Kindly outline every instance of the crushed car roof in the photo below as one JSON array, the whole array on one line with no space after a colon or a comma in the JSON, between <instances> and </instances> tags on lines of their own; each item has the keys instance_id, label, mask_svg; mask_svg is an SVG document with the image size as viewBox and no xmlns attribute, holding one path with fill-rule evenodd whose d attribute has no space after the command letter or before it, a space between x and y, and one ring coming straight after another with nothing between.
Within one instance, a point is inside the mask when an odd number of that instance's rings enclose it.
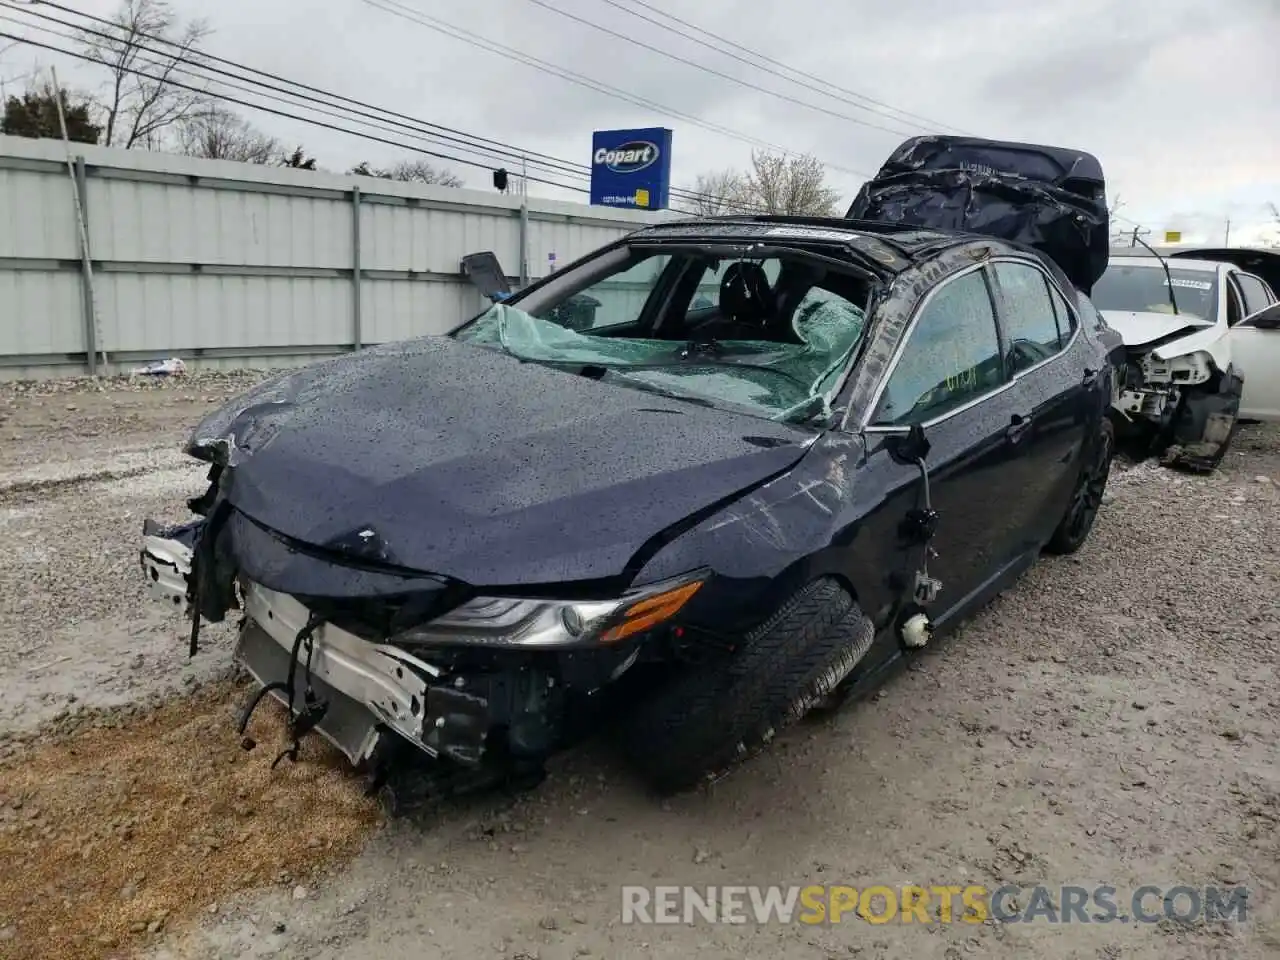
<instances>
[{"instance_id":1,"label":"crushed car roof","mask_svg":"<svg viewBox=\"0 0 1280 960\"><path fill-rule=\"evenodd\" d=\"M807 217L758 215L693 218L648 226L628 236L627 240L733 239L779 242L819 242L843 244L871 258L891 272L899 272L925 256L949 247L971 242L1000 242L999 238L973 231L923 228L919 226L833 217Z\"/></svg>"},{"instance_id":2,"label":"crushed car roof","mask_svg":"<svg viewBox=\"0 0 1280 960\"><path fill-rule=\"evenodd\" d=\"M1105 179L1097 158L1083 151L1045 145L971 137L929 135L906 139L887 159L876 176L862 184L846 215L855 219L978 233L1034 248L1056 264L1074 286L1087 294L1107 267L1110 230Z\"/></svg>"}]
</instances>

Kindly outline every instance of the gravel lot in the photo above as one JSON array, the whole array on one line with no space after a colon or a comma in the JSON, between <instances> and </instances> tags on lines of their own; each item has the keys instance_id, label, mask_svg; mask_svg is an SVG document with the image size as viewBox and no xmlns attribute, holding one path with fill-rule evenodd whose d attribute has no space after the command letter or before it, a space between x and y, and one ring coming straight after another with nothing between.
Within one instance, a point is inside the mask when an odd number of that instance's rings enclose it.
<instances>
[{"instance_id":1,"label":"gravel lot","mask_svg":"<svg viewBox=\"0 0 1280 960\"><path fill-rule=\"evenodd\" d=\"M791 731L767 754L710 790L661 804L648 796L603 744L564 756L542 789L518 801L472 798L425 822L379 826L321 751L297 769L267 776L263 751L237 756L227 729L229 634L208 629L202 654L188 665L181 623L144 600L134 550L143 516L182 516L183 498L202 490L202 475L176 452L185 430L214 402L245 387L250 377L200 376L163 384L27 391L0 384L0 530L10 547L0 581L0 860L19 862L24 883L0 883L0 957L113 957L141 949L158 958L229 956L369 960L447 956L529 958L613 957L908 958L1259 958L1280 956L1280 806L1278 644L1280 640L1280 428L1246 427L1219 474L1194 478L1147 464L1114 471L1110 499L1086 548L1076 558L1048 560L872 699ZM1009 884L1112 884L1123 901L1138 885L1247 885L1251 891L1245 924L872 924L851 917L836 926L621 926L621 884ZM94 866L77 892L58 879L75 855ZM287 855L244 870L250 854L279 837ZM154 790L146 770L188 747ZM176 888L142 896L128 884L157 885L156 876ZM168 699L171 705L149 715L130 706ZM163 845L199 836L190 853ZM92 770L92 789L74 787Z\"/></svg>"}]
</instances>

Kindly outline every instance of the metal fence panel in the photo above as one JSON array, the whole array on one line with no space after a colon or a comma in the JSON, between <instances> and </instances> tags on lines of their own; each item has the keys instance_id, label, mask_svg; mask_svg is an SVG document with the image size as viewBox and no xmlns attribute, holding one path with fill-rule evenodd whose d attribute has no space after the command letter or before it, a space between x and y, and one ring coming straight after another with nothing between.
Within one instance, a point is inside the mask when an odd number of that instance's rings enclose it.
<instances>
[{"instance_id":1,"label":"metal fence panel","mask_svg":"<svg viewBox=\"0 0 1280 960\"><path fill-rule=\"evenodd\" d=\"M485 305L459 271L462 255L492 249L513 279L520 273L521 232L520 199L508 195L72 144L87 219L94 296L84 278L66 146L60 142L0 136L0 379L90 371L88 351L95 342L110 363L96 372L120 372L145 359L178 355L195 367L289 366L364 345L446 331ZM674 215L615 210L530 198L526 239L531 278L536 278L646 224Z\"/></svg>"}]
</instances>

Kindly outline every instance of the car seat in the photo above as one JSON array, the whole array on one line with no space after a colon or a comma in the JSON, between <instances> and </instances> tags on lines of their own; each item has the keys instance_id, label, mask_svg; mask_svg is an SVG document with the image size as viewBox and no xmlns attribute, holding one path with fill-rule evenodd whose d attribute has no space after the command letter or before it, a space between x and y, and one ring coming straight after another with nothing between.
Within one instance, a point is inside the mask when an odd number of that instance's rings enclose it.
<instances>
[{"instance_id":1,"label":"car seat","mask_svg":"<svg viewBox=\"0 0 1280 960\"><path fill-rule=\"evenodd\" d=\"M767 338L769 322L775 313L772 287L761 264L750 261L738 261L729 265L721 282L719 300L721 320L713 325L715 338L723 339L746 340Z\"/></svg>"}]
</instances>

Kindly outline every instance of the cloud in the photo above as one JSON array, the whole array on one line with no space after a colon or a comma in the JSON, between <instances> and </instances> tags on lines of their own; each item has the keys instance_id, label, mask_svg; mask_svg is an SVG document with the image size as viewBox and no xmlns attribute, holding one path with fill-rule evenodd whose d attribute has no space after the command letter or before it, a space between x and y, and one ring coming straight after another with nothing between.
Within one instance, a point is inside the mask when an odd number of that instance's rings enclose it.
<instances>
[{"instance_id":1,"label":"cloud","mask_svg":"<svg viewBox=\"0 0 1280 960\"><path fill-rule=\"evenodd\" d=\"M820 78L827 95L785 81L626 14L599 0L549 0L554 6L728 75L824 108L826 113L750 89L573 22L526 0L391 0L486 39L624 90L659 107L627 103L354 0L219 0L170 0L182 16L206 16L215 28L209 47L223 56L452 128L586 164L593 129L664 124L674 129L674 180L688 186L700 171L747 165L753 138L816 154L827 163L833 184L847 197L907 134L937 127L866 101L866 97L981 135L1067 145L1095 152L1105 165L1111 195L1125 198L1122 214L1159 229L1186 212L1223 221L1232 202L1254 205L1247 221L1265 225L1262 203L1280 198L1280 127L1268 121L1280 96L1273 40L1280 35L1280 7L1271 0L1236 0L1226 12L1193 0L1078 0L1073 4L1028 4L1010 0L863 0L857 4L815 0L770 4L741 0L645 0L654 6ZM396 160L397 149L261 115L252 120L290 142L301 142L329 168ZM670 115L669 109L739 133L737 139ZM486 170L456 166L471 184L487 185ZM100 14L113 10L115 0L86 0L81 8Z\"/></svg>"}]
</instances>

